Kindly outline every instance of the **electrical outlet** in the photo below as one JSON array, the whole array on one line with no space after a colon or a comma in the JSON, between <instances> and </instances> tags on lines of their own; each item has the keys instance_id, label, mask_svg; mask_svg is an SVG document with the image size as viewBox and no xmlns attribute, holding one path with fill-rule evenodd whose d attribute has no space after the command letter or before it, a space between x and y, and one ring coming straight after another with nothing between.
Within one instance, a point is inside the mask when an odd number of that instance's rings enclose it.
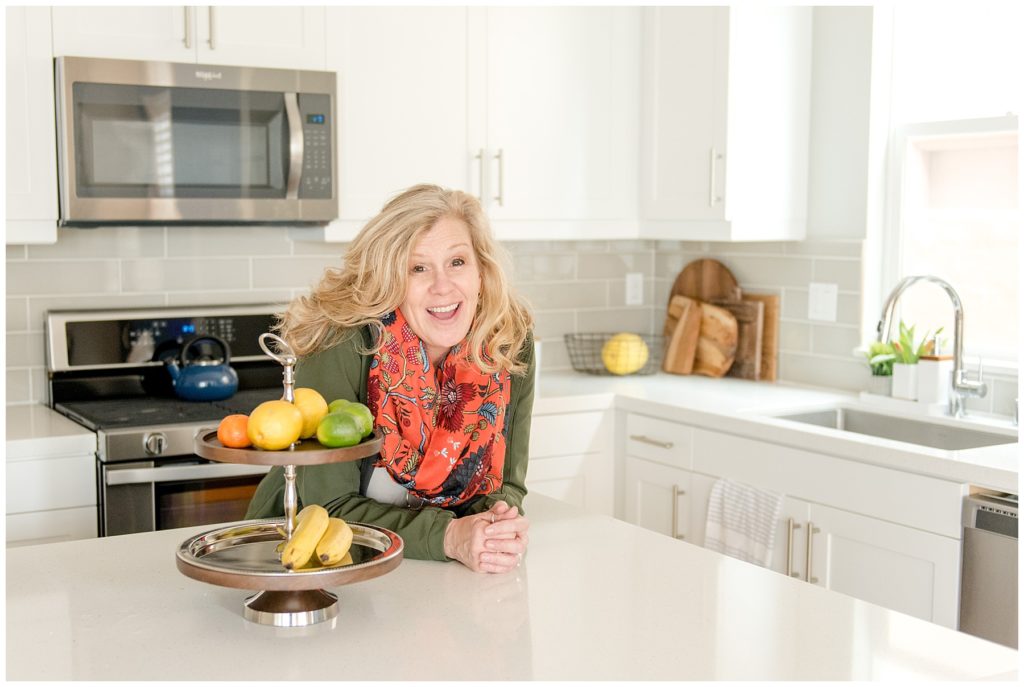
<instances>
[{"instance_id":1,"label":"electrical outlet","mask_svg":"<svg viewBox=\"0 0 1024 687\"><path fill-rule=\"evenodd\" d=\"M643 273L627 273L625 280L625 305L643 305Z\"/></svg>"},{"instance_id":2,"label":"electrical outlet","mask_svg":"<svg viewBox=\"0 0 1024 687\"><path fill-rule=\"evenodd\" d=\"M829 322L835 322L837 318L838 285L833 283L812 283L809 286L808 311L808 319Z\"/></svg>"}]
</instances>

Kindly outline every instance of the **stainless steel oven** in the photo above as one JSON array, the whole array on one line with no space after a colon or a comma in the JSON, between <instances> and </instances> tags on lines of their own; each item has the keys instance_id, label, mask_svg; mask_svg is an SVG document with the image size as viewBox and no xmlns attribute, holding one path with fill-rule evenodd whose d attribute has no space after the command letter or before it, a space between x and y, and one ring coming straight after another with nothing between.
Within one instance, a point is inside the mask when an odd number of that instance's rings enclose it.
<instances>
[{"instance_id":1,"label":"stainless steel oven","mask_svg":"<svg viewBox=\"0 0 1024 687\"><path fill-rule=\"evenodd\" d=\"M56 58L56 88L60 221L63 226L127 223L325 223L337 217L335 117L336 74L329 72L217 66L72 57Z\"/></svg>"},{"instance_id":2,"label":"stainless steel oven","mask_svg":"<svg viewBox=\"0 0 1024 687\"><path fill-rule=\"evenodd\" d=\"M51 407L97 433L98 450L96 463L98 532L103 536L243 520L250 499L268 467L210 462L194 454L194 436L201 428L214 428L224 415L249 412L261 402L282 397L281 367L259 350L258 335L270 329L280 306L256 305L123 310L50 312L47 316L46 338ZM198 335L218 335L233 352L230 362L239 376L239 390L229 398L205 403L177 399L163 360Z\"/></svg>"}]
</instances>

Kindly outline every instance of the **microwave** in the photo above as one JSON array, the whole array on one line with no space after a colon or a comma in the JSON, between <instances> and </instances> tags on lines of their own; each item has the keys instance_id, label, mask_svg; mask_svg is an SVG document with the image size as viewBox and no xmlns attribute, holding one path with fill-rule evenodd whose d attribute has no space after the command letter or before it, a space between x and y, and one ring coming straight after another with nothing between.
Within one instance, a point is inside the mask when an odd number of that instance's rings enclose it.
<instances>
[{"instance_id":1,"label":"microwave","mask_svg":"<svg viewBox=\"0 0 1024 687\"><path fill-rule=\"evenodd\" d=\"M92 226L110 224L325 224L337 218L336 75L332 72L70 57L55 59L55 81L58 139L58 182L61 226Z\"/></svg>"}]
</instances>

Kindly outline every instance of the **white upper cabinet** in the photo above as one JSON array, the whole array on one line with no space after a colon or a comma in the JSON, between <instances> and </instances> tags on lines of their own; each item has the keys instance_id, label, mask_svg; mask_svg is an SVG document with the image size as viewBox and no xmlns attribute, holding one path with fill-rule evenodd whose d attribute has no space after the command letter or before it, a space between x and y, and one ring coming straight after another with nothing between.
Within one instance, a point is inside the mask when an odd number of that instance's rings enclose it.
<instances>
[{"instance_id":1,"label":"white upper cabinet","mask_svg":"<svg viewBox=\"0 0 1024 687\"><path fill-rule=\"evenodd\" d=\"M194 62L196 41L193 15L196 10L182 6L66 6L53 6L53 48L55 57L64 55L124 59L185 62Z\"/></svg>"},{"instance_id":2,"label":"white upper cabinet","mask_svg":"<svg viewBox=\"0 0 1024 687\"><path fill-rule=\"evenodd\" d=\"M365 221L376 214L391 195L417 183L431 183L478 192L470 188L472 160L467 147L467 11L459 7L328 7L327 12L327 45L326 68L338 74L338 189L340 222L330 228L338 240L350 239Z\"/></svg>"},{"instance_id":3,"label":"white upper cabinet","mask_svg":"<svg viewBox=\"0 0 1024 687\"><path fill-rule=\"evenodd\" d=\"M193 7L196 23L197 62L204 63L243 66L321 70L325 69L325 8L302 6L242 6L221 5Z\"/></svg>"},{"instance_id":4,"label":"white upper cabinet","mask_svg":"<svg viewBox=\"0 0 1024 687\"><path fill-rule=\"evenodd\" d=\"M338 71L339 219L323 232L328 240L348 241L391 195L416 183L433 183L465 190L481 199L499 239L633 238L636 234L636 153L638 121L640 10L630 8L515 7L511 8L410 7L328 7L326 69Z\"/></svg>"},{"instance_id":5,"label":"white upper cabinet","mask_svg":"<svg viewBox=\"0 0 1024 687\"><path fill-rule=\"evenodd\" d=\"M7 7L6 15L6 244L55 243L57 238L56 222L58 217L56 167L56 141L54 109L53 68L50 38L50 7Z\"/></svg>"},{"instance_id":6,"label":"white upper cabinet","mask_svg":"<svg viewBox=\"0 0 1024 687\"><path fill-rule=\"evenodd\" d=\"M642 110L640 156L640 237L691 240L800 240L806 232L808 142L809 138L812 7L737 7L657 7L644 9L642 63Z\"/></svg>"},{"instance_id":7,"label":"white upper cabinet","mask_svg":"<svg viewBox=\"0 0 1024 687\"><path fill-rule=\"evenodd\" d=\"M324 7L278 6L106 6L54 6L53 11L53 54L109 58L306 69L324 69Z\"/></svg>"},{"instance_id":8,"label":"white upper cabinet","mask_svg":"<svg viewBox=\"0 0 1024 687\"><path fill-rule=\"evenodd\" d=\"M636 163L640 10L629 8L601 7L509 7L470 9L470 64L469 83L471 102L470 153L482 156L485 205L502 238L549 238L554 227L567 237L626 236L636 218ZM534 227L531 220L545 220Z\"/></svg>"}]
</instances>

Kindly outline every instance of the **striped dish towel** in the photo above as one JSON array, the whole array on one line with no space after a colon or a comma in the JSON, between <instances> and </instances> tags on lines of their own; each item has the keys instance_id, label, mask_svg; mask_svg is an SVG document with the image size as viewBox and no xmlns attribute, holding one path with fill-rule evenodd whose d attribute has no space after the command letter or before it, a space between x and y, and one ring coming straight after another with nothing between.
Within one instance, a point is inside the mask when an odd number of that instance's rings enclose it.
<instances>
[{"instance_id":1,"label":"striped dish towel","mask_svg":"<svg viewBox=\"0 0 1024 687\"><path fill-rule=\"evenodd\" d=\"M775 533L781 511L783 495L723 479L715 482L711 491L706 522L705 547L738 559L766 567L771 565Z\"/></svg>"}]
</instances>

